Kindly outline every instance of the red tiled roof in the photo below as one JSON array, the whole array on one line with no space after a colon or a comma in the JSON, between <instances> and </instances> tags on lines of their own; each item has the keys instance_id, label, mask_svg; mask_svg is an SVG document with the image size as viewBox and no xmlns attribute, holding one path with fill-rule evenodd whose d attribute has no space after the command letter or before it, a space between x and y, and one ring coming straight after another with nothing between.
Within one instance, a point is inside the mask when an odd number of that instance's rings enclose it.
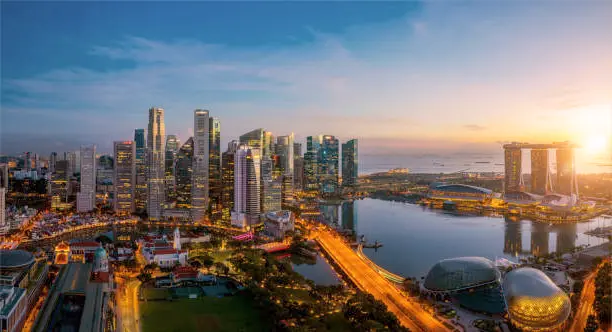
<instances>
[{"instance_id":1,"label":"red tiled roof","mask_svg":"<svg viewBox=\"0 0 612 332\"><path fill-rule=\"evenodd\" d=\"M175 279L183 279L188 278L193 279L197 278L198 274L197 270L196 272L175 273L173 273Z\"/></svg>"},{"instance_id":2,"label":"red tiled roof","mask_svg":"<svg viewBox=\"0 0 612 332\"><path fill-rule=\"evenodd\" d=\"M173 249L169 249L163 248L165 249L158 249L154 251L154 254L157 255L172 254L176 254L177 252L177 250Z\"/></svg>"},{"instance_id":3,"label":"red tiled roof","mask_svg":"<svg viewBox=\"0 0 612 332\"><path fill-rule=\"evenodd\" d=\"M70 244L71 247L100 247L100 243L93 241L83 241L81 242L75 242Z\"/></svg>"},{"instance_id":4,"label":"red tiled roof","mask_svg":"<svg viewBox=\"0 0 612 332\"><path fill-rule=\"evenodd\" d=\"M94 272L92 275L92 281L95 282L109 282L110 278L110 272Z\"/></svg>"}]
</instances>

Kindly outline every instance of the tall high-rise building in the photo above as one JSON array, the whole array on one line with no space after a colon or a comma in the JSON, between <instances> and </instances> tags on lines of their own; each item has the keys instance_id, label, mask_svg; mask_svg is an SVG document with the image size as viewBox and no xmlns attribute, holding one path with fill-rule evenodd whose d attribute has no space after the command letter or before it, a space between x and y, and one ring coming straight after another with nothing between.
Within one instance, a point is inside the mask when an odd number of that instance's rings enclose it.
<instances>
[{"instance_id":1,"label":"tall high-rise building","mask_svg":"<svg viewBox=\"0 0 612 332\"><path fill-rule=\"evenodd\" d=\"M90 145L88 146L81 146L80 155L81 163L80 186L80 190L77 196L77 212L87 212L95 209L96 189L96 145Z\"/></svg>"},{"instance_id":2,"label":"tall high-rise building","mask_svg":"<svg viewBox=\"0 0 612 332\"><path fill-rule=\"evenodd\" d=\"M115 159L114 166L114 175L113 179L114 191L114 210L118 213L129 214L135 212L135 204L134 200L135 196L136 168L135 160L136 154L135 143L132 141L114 141L114 155Z\"/></svg>"},{"instance_id":3,"label":"tall high-rise building","mask_svg":"<svg viewBox=\"0 0 612 332\"><path fill-rule=\"evenodd\" d=\"M263 140L262 157L265 156L271 157L275 152L275 140L274 136L271 132L265 131L263 131Z\"/></svg>"},{"instance_id":4,"label":"tall high-rise building","mask_svg":"<svg viewBox=\"0 0 612 332\"><path fill-rule=\"evenodd\" d=\"M36 170L40 170L42 168L42 164L40 158L40 156L36 153L34 153L33 156L34 167Z\"/></svg>"},{"instance_id":5,"label":"tall high-rise building","mask_svg":"<svg viewBox=\"0 0 612 332\"><path fill-rule=\"evenodd\" d=\"M55 165L57 161L57 152L52 152L50 155L48 169L51 173L55 172Z\"/></svg>"},{"instance_id":6,"label":"tall high-rise building","mask_svg":"<svg viewBox=\"0 0 612 332\"><path fill-rule=\"evenodd\" d=\"M0 164L0 187L7 188L8 190L9 182L9 171L8 173L9 168L7 163L2 163L4 164Z\"/></svg>"},{"instance_id":7,"label":"tall high-rise building","mask_svg":"<svg viewBox=\"0 0 612 332\"><path fill-rule=\"evenodd\" d=\"M161 220L163 207L165 197L164 192L164 165L165 157L164 153L165 145L165 135L164 110L160 108L149 108L149 115L147 144L147 167L146 169L147 173L148 191L147 212L149 220Z\"/></svg>"},{"instance_id":8,"label":"tall high-rise building","mask_svg":"<svg viewBox=\"0 0 612 332\"><path fill-rule=\"evenodd\" d=\"M211 217L216 221L221 217L222 208L222 204L221 200L222 192L221 165L221 144L220 135L221 129L220 120L212 116L209 120L209 193Z\"/></svg>"},{"instance_id":9,"label":"tall high-rise building","mask_svg":"<svg viewBox=\"0 0 612 332\"><path fill-rule=\"evenodd\" d=\"M205 219L209 203L209 114L208 110L195 109L194 114L194 148L192 172L192 220L195 222L201 222Z\"/></svg>"},{"instance_id":10,"label":"tall high-rise building","mask_svg":"<svg viewBox=\"0 0 612 332\"><path fill-rule=\"evenodd\" d=\"M292 204L294 199L293 192L293 175L291 174L286 174L281 176L282 182L281 194L282 198L282 204L286 205L290 205Z\"/></svg>"},{"instance_id":11,"label":"tall high-rise building","mask_svg":"<svg viewBox=\"0 0 612 332\"><path fill-rule=\"evenodd\" d=\"M339 168L339 143L338 139L331 135L322 135L322 142L318 158L318 176L321 187L321 192L327 194L335 194L338 190Z\"/></svg>"},{"instance_id":12,"label":"tall high-rise building","mask_svg":"<svg viewBox=\"0 0 612 332\"><path fill-rule=\"evenodd\" d=\"M261 176L262 182L269 181L271 181L277 177L273 177L274 165L274 160L268 156L264 155L261 160Z\"/></svg>"},{"instance_id":13,"label":"tall high-rise building","mask_svg":"<svg viewBox=\"0 0 612 332\"><path fill-rule=\"evenodd\" d=\"M146 157L146 150L145 129L135 129L134 137L136 156L135 160L136 168L135 202L135 211L142 212L146 210L147 196L148 192L147 188L146 169L147 160Z\"/></svg>"},{"instance_id":14,"label":"tall high-rise building","mask_svg":"<svg viewBox=\"0 0 612 332\"><path fill-rule=\"evenodd\" d=\"M300 143L294 142L293 146L293 150L294 160L296 159L294 158L302 157L302 144Z\"/></svg>"},{"instance_id":15,"label":"tall high-rise building","mask_svg":"<svg viewBox=\"0 0 612 332\"><path fill-rule=\"evenodd\" d=\"M32 157L30 152L25 152L24 164L24 168L26 171L30 171L32 166L32 162L31 157Z\"/></svg>"},{"instance_id":16,"label":"tall high-rise building","mask_svg":"<svg viewBox=\"0 0 612 332\"><path fill-rule=\"evenodd\" d=\"M268 148L264 142L264 130L261 128L259 128L244 134L239 137L239 143L244 144L251 148L258 149L264 149Z\"/></svg>"},{"instance_id":17,"label":"tall high-rise building","mask_svg":"<svg viewBox=\"0 0 612 332\"><path fill-rule=\"evenodd\" d=\"M322 135L316 136L307 136L307 148L306 152L304 156L304 190L309 191L318 191L319 189L318 171L319 167L319 152L321 148L322 140Z\"/></svg>"},{"instance_id":18,"label":"tall high-rise building","mask_svg":"<svg viewBox=\"0 0 612 332\"><path fill-rule=\"evenodd\" d=\"M342 182L343 186L348 187L356 186L358 177L358 143L357 139L353 139L342 144Z\"/></svg>"},{"instance_id":19,"label":"tall high-rise building","mask_svg":"<svg viewBox=\"0 0 612 332\"><path fill-rule=\"evenodd\" d=\"M0 188L0 235L4 235L8 232L10 227L7 225L6 218L6 204L5 202L6 198L6 194L7 188L1 187Z\"/></svg>"},{"instance_id":20,"label":"tall high-rise building","mask_svg":"<svg viewBox=\"0 0 612 332\"><path fill-rule=\"evenodd\" d=\"M238 142L234 140L228 143L227 151L222 154L222 206L222 220L226 222L231 222L231 213L234 207L234 159L236 151L238 147Z\"/></svg>"},{"instance_id":21,"label":"tall high-rise building","mask_svg":"<svg viewBox=\"0 0 612 332\"><path fill-rule=\"evenodd\" d=\"M545 149L531 149L531 185L530 192L541 195L545 195L550 189L550 183L549 150L544 148Z\"/></svg>"},{"instance_id":22,"label":"tall high-rise building","mask_svg":"<svg viewBox=\"0 0 612 332\"><path fill-rule=\"evenodd\" d=\"M261 196L262 200L261 213L265 213L282 210L282 184L280 180L267 180L263 181Z\"/></svg>"},{"instance_id":23,"label":"tall high-rise building","mask_svg":"<svg viewBox=\"0 0 612 332\"><path fill-rule=\"evenodd\" d=\"M277 137L276 152L280 159L280 168L283 175L288 174L292 175L294 167L294 135L292 132L290 135L282 136Z\"/></svg>"},{"instance_id":24,"label":"tall high-rise building","mask_svg":"<svg viewBox=\"0 0 612 332\"><path fill-rule=\"evenodd\" d=\"M566 195L578 194L575 172L575 168L574 149L570 147L562 147L556 149L556 161L557 167L555 192Z\"/></svg>"},{"instance_id":25,"label":"tall high-rise building","mask_svg":"<svg viewBox=\"0 0 612 332\"><path fill-rule=\"evenodd\" d=\"M294 190L299 191L305 190L304 189L304 158L300 156L301 157L296 157L294 161L294 172L293 176L294 186Z\"/></svg>"},{"instance_id":26,"label":"tall high-rise building","mask_svg":"<svg viewBox=\"0 0 612 332\"><path fill-rule=\"evenodd\" d=\"M523 190L522 165L522 151L520 146L515 146L511 144L504 146L505 174L504 187L505 192L515 192Z\"/></svg>"},{"instance_id":27,"label":"tall high-rise building","mask_svg":"<svg viewBox=\"0 0 612 332\"><path fill-rule=\"evenodd\" d=\"M167 135L166 139L164 167L165 197L165 202L173 202L176 198L175 176L174 171L174 163L176 154L180 147L180 141L176 135Z\"/></svg>"},{"instance_id":28,"label":"tall high-rise building","mask_svg":"<svg viewBox=\"0 0 612 332\"><path fill-rule=\"evenodd\" d=\"M55 165L55 172L52 173L49 183L49 195L51 196L52 204L52 209L56 209L59 203L68 203L68 185L70 178L69 169L70 171L69 160L58 160Z\"/></svg>"},{"instance_id":29,"label":"tall high-rise building","mask_svg":"<svg viewBox=\"0 0 612 332\"><path fill-rule=\"evenodd\" d=\"M71 176L76 173L80 172L79 164L77 162L77 153L74 151L72 151L67 153L67 159L69 163L69 175Z\"/></svg>"},{"instance_id":30,"label":"tall high-rise building","mask_svg":"<svg viewBox=\"0 0 612 332\"><path fill-rule=\"evenodd\" d=\"M176 197L176 208L191 209L192 181L193 151L193 136L185 142L179 150L176 156L175 165Z\"/></svg>"},{"instance_id":31,"label":"tall high-rise building","mask_svg":"<svg viewBox=\"0 0 612 332\"><path fill-rule=\"evenodd\" d=\"M245 144L241 144L236 151L234 162L234 208L231 215L232 225L240 227L253 226L259 222L260 208L261 207L260 194L261 189L260 184L260 162L261 154L260 149L251 148Z\"/></svg>"}]
</instances>

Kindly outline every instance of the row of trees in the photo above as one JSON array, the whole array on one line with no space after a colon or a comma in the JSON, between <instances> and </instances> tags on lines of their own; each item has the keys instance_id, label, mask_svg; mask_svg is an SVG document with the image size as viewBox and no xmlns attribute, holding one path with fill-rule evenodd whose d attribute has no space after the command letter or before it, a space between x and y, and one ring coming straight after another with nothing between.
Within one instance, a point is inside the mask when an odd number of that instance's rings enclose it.
<instances>
[{"instance_id":1,"label":"row of trees","mask_svg":"<svg viewBox=\"0 0 612 332\"><path fill-rule=\"evenodd\" d=\"M610 278L612 271L611 265L609 262L604 264L602 268L598 272L595 281L595 295L594 308L597 313L597 317L601 325L607 325L611 323L612 307L612 299L611 295L612 291L612 282Z\"/></svg>"}]
</instances>

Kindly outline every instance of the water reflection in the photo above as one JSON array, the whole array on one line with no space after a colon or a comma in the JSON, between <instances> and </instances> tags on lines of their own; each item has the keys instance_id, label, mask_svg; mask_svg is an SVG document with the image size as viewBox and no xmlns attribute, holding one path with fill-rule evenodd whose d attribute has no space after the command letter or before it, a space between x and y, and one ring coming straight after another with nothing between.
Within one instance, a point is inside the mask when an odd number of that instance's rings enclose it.
<instances>
[{"instance_id":1,"label":"water reflection","mask_svg":"<svg viewBox=\"0 0 612 332\"><path fill-rule=\"evenodd\" d=\"M345 201L339 204L319 204L319 210L320 214L319 221L336 228L343 230L348 231L352 234L357 234L357 214L354 201Z\"/></svg>"},{"instance_id":2,"label":"water reflection","mask_svg":"<svg viewBox=\"0 0 612 332\"><path fill-rule=\"evenodd\" d=\"M523 253L522 242L522 236L521 229L522 225L521 222L513 218L505 217L505 229L504 244L504 248L503 252L510 255L517 256Z\"/></svg>"}]
</instances>

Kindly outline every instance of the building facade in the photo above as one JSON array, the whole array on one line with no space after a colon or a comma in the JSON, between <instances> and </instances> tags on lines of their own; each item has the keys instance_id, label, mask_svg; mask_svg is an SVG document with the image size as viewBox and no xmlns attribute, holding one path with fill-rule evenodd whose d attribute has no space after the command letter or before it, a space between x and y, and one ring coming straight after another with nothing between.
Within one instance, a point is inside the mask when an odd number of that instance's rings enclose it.
<instances>
[{"instance_id":1,"label":"building facade","mask_svg":"<svg viewBox=\"0 0 612 332\"><path fill-rule=\"evenodd\" d=\"M231 222L231 213L234 207L234 163L235 155L238 145L238 141L232 140L228 145L227 151L223 153L222 158L222 200L221 198L222 206L222 220L225 222Z\"/></svg>"},{"instance_id":2,"label":"building facade","mask_svg":"<svg viewBox=\"0 0 612 332\"><path fill-rule=\"evenodd\" d=\"M358 173L358 143L357 139L353 139L342 144L342 182L343 186L348 187L353 187L357 185Z\"/></svg>"},{"instance_id":3,"label":"building facade","mask_svg":"<svg viewBox=\"0 0 612 332\"><path fill-rule=\"evenodd\" d=\"M578 194L577 185L575 178L575 168L574 149L569 147L567 148L560 148L556 149L556 161L557 165L556 184L555 192L566 195Z\"/></svg>"},{"instance_id":4,"label":"building facade","mask_svg":"<svg viewBox=\"0 0 612 332\"><path fill-rule=\"evenodd\" d=\"M301 157L296 157L294 160L294 172L293 176L294 188L295 191L302 191L304 188L304 158L300 156Z\"/></svg>"},{"instance_id":5,"label":"building facade","mask_svg":"<svg viewBox=\"0 0 612 332\"><path fill-rule=\"evenodd\" d=\"M165 152L164 170L165 184L165 202L171 202L175 201L176 197L176 192L175 173L174 163L176 155L180 147L180 141L176 135L167 135L166 139Z\"/></svg>"},{"instance_id":6,"label":"building facade","mask_svg":"<svg viewBox=\"0 0 612 332\"><path fill-rule=\"evenodd\" d=\"M176 191L176 207L183 209L191 209L192 181L193 151L193 137L190 137L179 150L176 156L174 175L175 173Z\"/></svg>"},{"instance_id":7,"label":"building facade","mask_svg":"<svg viewBox=\"0 0 612 332\"><path fill-rule=\"evenodd\" d=\"M96 189L96 145L90 145L88 146L81 146L80 154L81 160L81 168L80 191L77 195L77 212L87 212L95 209Z\"/></svg>"},{"instance_id":8,"label":"building facade","mask_svg":"<svg viewBox=\"0 0 612 332\"><path fill-rule=\"evenodd\" d=\"M231 218L232 225L243 228L247 226L251 226L259 222L260 208L261 203L260 198L260 150L241 144L236 151L234 159L234 207L232 211Z\"/></svg>"},{"instance_id":9,"label":"building facade","mask_svg":"<svg viewBox=\"0 0 612 332\"><path fill-rule=\"evenodd\" d=\"M325 194L333 194L338 192L339 168L339 142L337 138L331 135L323 135L318 158L318 176L321 187L320 191Z\"/></svg>"},{"instance_id":10,"label":"building facade","mask_svg":"<svg viewBox=\"0 0 612 332\"><path fill-rule=\"evenodd\" d=\"M114 212L122 214L132 214L135 210L135 204L134 200L135 196L136 170L136 165L135 161L136 153L134 141L116 141L114 144L114 154L115 158L113 183L114 187Z\"/></svg>"},{"instance_id":11,"label":"building facade","mask_svg":"<svg viewBox=\"0 0 612 332\"><path fill-rule=\"evenodd\" d=\"M290 135L282 136L277 137L276 153L279 157L280 161L281 174L293 174L294 166L294 135L292 132Z\"/></svg>"},{"instance_id":12,"label":"building facade","mask_svg":"<svg viewBox=\"0 0 612 332\"><path fill-rule=\"evenodd\" d=\"M531 185L530 192L536 194L543 195L547 194L550 190L550 184L549 149L531 149Z\"/></svg>"},{"instance_id":13,"label":"building facade","mask_svg":"<svg viewBox=\"0 0 612 332\"><path fill-rule=\"evenodd\" d=\"M209 194L211 217L215 221L221 218L222 208L222 204L221 200L222 192L221 165L221 141L220 136L221 126L219 118L210 117L209 120Z\"/></svg>"},{"instance_id":14,"label":"building facade","mask_svg":"<svg viewBox=\"0 0 612 332\"><path fill-rule=\"evenodd\" d=\"M282 204L282 185L281 181L277 180L267 180L263 182L261 197L262 195L262 213L266 213L276 211L282 210L281 202Z\"/></svg>"},{"instance_id":15,"label":"building facade","mask_svg":"<svg viewBox=\"0 0 612 332\"><path fill-rule=\"evenodd\" d=\"M165 135L164 112L163 108L149 108L149 115L147 144L147 181L148 185L147 204L147 212L149 220L160 220L162 217L163 204L165 199L164 189L164 163L165 157L164 153L165 145Z\"/></svg>"},{"instance_id":16,"label":"building facade","mask_svg":"<svg viewBox=\"0 0 612 332\"><path fill-rule=\"evenodd\" d=\"M522 165L522 152L521 148L509 147L505 147L504 150L505 169L504 188L505 192L515 192L523 190Z\"/></svg>"},{"instance_id":17,"label":"building facade","mask_svg":"<svg viewBox=\"0 0 612 332\"><path fill-rule=\"evenodd\" d=\"M201 222L205 219L209 203L209 115L209 111L198 109L194 111L194 147L192 173L192 218L193 222Z\"/></svg>"}]
</instances>

